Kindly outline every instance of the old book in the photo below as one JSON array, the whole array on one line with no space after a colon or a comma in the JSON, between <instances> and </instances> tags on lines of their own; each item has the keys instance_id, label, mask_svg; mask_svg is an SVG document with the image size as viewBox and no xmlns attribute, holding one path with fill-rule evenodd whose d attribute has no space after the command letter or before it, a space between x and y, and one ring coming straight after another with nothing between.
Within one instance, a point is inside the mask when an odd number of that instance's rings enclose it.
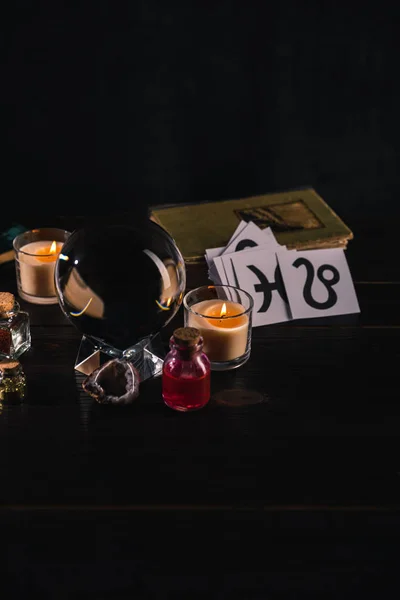
<instances>
[{"instance_id":1,"label":"old book","mask_svg":"<svg viewBox=\"0 0 400 600\"><path fill-rule=\"evenodd\" d=\"M195 262L204 261L205 249L225 246L241 220L252 221L262 228L271 227L277 241L291 249L335 248L346 248L347 242L353 238L352 231L313 188L306 188L239 199L170 206L151 206L150 217L167 230L175 240L186 262Z\"/></svg>"},{"instance_id":2,"label":"old book","mask_svg":"<svg viewBox=\"0 0 400 600\"><path fill-rule=\"evenodd\" d=\"M7 262L14 260L14 254L15 256L14 250L9 250L9 251L1 253L0 256L0 265Z\"/></svg>"}]
</instances>

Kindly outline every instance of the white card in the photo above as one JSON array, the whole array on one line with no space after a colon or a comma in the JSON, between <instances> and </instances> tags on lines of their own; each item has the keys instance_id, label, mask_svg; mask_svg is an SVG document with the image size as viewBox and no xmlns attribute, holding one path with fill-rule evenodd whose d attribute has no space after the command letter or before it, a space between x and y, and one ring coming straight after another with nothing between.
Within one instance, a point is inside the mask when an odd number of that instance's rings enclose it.
<instances>
[{"instance_id":1,"label":"white card","mask_svg":"<svg viewBox=\"0 0 400 600\"><path fill-rule=\"evenodd\" d=\"M270 227L267 227L262 230L262 231L264 235L271 243L273 242L276 247L280 247L280 245L276 239L272 230Z\"/></svg>"},{"instance_id":2,"label":"white card","mask_svg":"<svg viewBox=\"0 0 400 600\"><path fill-rule=\"evenodd\" d=\"M289 305L286 299L286 294L280 271L276 253L269 250L257 248L251 251L233 253L229 255L223 255L215 260L222 262L229 285L241 288L249 293L254 298L253 318L252 322L254 327L269 324L287 321L291 319Z\"/></svg>"},{"instance_id":3,"label":"white card","mask_svg":"<svg viewBox=\"0 0 400 600\"><path fill-rule=\"evenodd\" d=\"M221 247L206 249L205 253L205 257L208 267L210 268L215 257L220 256L230 247L234 252L234 245L231 245L234 239L250 224L242 220L225 247ZM261 242L257 244L262 246L267 245L275 246L281 249L287 246L280 246L277 241L270 227L261 230L258 226L251 222L252 226L249 233L254 232L254 226L263 233L264 239L263 239L257 234L257 239L261 239ZM244 250L252 250L254 246L244 247Z\"/></svg>"},{"instance_id":4,"label":"white card","mask_svg":"<svg viewBox=\"0 0 400 600\"><path fill-rule=\"evenodd\" d=\"M241 220L238 226L226 245L227 246L231 243L242 230L246 227L248 223L246 221L242 220Z\"/></svg>"},{"instance_id":5,"label":"white card","mask_svg":"<svg viewBox=\"0 0 400 600\"><path fill-rule=\"evenodd\" d=\"M258 246L268 243L272 246L276 247L279 246L276 241L270 228L268 228L270 233L266 232L266 230L262 230L252 222L249 222L235 238L232 242L227 245L221 256L223 255L250 249L250 250Z\"/></svg>"},{"instance_id":6,"label":"white card","mask_svg":"<svg viewBox=\"0 0 400 600\"><path fill-rule=\"evenodd\" d=\"M314 250L279 253L278 259L286 289L293 319L309 318L358 313L360 309L349 267L343 249L324 249Z\"/></svg>"},{"instance_id":7,"label":"white card","mask_svg":"<svg viewBox=\"0 0 400 600\"><path fill-rule=\"evenodd\" d=\"M209 270L209 278L213 281L215 285L234 285L229 283L226 274L224 266L222 261L222 257L215 257L212 265Z\"/></svg>"},{"instance_id":8,"label":"white card","mask_svg":"<svg viewBox=\"0 0 400 600\"><path fill-rule=\"evenodd\" d=\"M272 241L264 241L263 243L254 247L247 247L237 252L224 252L219 256L231 256L234 254L245 252L253 252L257 250L262 251L268 252L272 254L278 251L287 250L285 246L280 246L276 247Z\"/></svg>"},{"instance_id":9,"label":"white card","mask_svg":"<svg viewBox=\"0 0 400 600\"><path fill-rule=\"evenodd\" d=\"M209 267L210 267L215 257L220 256L228 245L232 242L237 235L247 226L247 222L242 220L229 240L226 246L218 247L216 248L206 249L205 254L206 261Z\"/></svg>"},{"instance_id":10,"label":"white card","mask_svg":"<svg viewBox=\"0 0 400 600\"><path fill-rule=\"evenodd\" d=\"M221 278L215 266L216 265L212 265L209 270L208 273L208 278L212 281L214 285L226 285L227 283L225 279L221 279Z\"/></svg>"},{"instance_id":11,"label":"white card","mask_svg":"<svg viewBox=\"0 0 400 600\"><path fill-rule=\"evenodd\" d=\"M206 249L205 255L206 261L209 267L210 267L215 257L220 256L224 250L226 248L224 247L220 247L216 248Z\"/></svg>"}]
</instances>

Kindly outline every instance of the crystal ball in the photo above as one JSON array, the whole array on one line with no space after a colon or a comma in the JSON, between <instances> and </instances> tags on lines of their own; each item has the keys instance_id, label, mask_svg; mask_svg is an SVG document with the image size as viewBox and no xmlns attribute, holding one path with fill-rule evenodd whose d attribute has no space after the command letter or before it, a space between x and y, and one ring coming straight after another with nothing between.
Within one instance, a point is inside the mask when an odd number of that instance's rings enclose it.
<instances>
[{"instance_id":1,"label":"crystal ball","mask_svg":"<svg viewBox=\"0 0 400 600\"><path fill-rule=\"evenodd\" d=\"M64 314L75 327L99 347L112 354L121 355L137 343L160 332L176 314L182 302L186 283L185 264L182 256L173 238L160 226L147 218L134 225L115 223L84 227L73 231L61 249L55 268L55 283L59 304Z\"/></svg>"}]
</instances>

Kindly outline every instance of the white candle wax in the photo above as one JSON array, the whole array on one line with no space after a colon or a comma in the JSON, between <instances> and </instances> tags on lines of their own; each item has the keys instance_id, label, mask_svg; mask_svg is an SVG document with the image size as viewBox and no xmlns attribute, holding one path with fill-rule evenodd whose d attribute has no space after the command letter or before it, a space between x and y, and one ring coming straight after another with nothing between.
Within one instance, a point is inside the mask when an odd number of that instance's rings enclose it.
<instances>
[{"instance_id":1,"label":"white candle wax","mask_svg":"<svg viewBox=\"0 0 400 600\"><path fill-rule=\"evenodd\" d=\"M54 274L57 257L64 243L58 241L56 245L56 250L51 256L50 249L53 240L42 240L31 242L21 247L18 253L18 260L21 291L33 297L55 297L56 293L54 279Z\"/></svg>"},{"instance_id":2,"label":"white candle wax","mask_svg":"<svg viewBox=\"0 0 400 600\"><path fill-rule=\"evenodd\" d=\"M244 314L245 308L239 303L218 299L214 300L207 300L201 301L191 306L191 310L204 316L197 315L188 310L188 326L198 328L204 340L203 350L211 361L216 362L224 362L233 360L241 356L246 352L248 336L249 320L249 316ZM220 315L224 303L226 306L227 314L230 318L221 319L207 318L209 316ZM232 315L241 315L235 317Z\"/></svg>"}]
</instances>

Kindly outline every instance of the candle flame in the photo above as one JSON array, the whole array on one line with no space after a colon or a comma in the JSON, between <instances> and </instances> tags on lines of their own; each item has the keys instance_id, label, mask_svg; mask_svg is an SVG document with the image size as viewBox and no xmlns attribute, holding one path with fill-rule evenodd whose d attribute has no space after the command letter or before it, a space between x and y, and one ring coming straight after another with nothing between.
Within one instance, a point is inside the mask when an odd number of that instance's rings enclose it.
<instances>
[{"instance_id":1,"label":"candle flame","mask_svg":"<svg viewBox=\"0 0 400 600\"><path fill-rule=\"evenodd\" d=\"M221 309L220 314L221 317L225 316L227 311L226 307L226 303L224 303Z\"/></svg>"},{"instance_id":2,"label":"candle flame","mask_svg":"<svg viewBox=\"0 0 400 600\"><path fill-rule=\"evenodd\" d=\"M50 248L47 244L37 250L36 255L37 259L41 262L48 263L54 263L57 259L59 255L58 253L59 251L57 246L57 242L55 240L50 244Z\"/></svg>"}]
</instances>

